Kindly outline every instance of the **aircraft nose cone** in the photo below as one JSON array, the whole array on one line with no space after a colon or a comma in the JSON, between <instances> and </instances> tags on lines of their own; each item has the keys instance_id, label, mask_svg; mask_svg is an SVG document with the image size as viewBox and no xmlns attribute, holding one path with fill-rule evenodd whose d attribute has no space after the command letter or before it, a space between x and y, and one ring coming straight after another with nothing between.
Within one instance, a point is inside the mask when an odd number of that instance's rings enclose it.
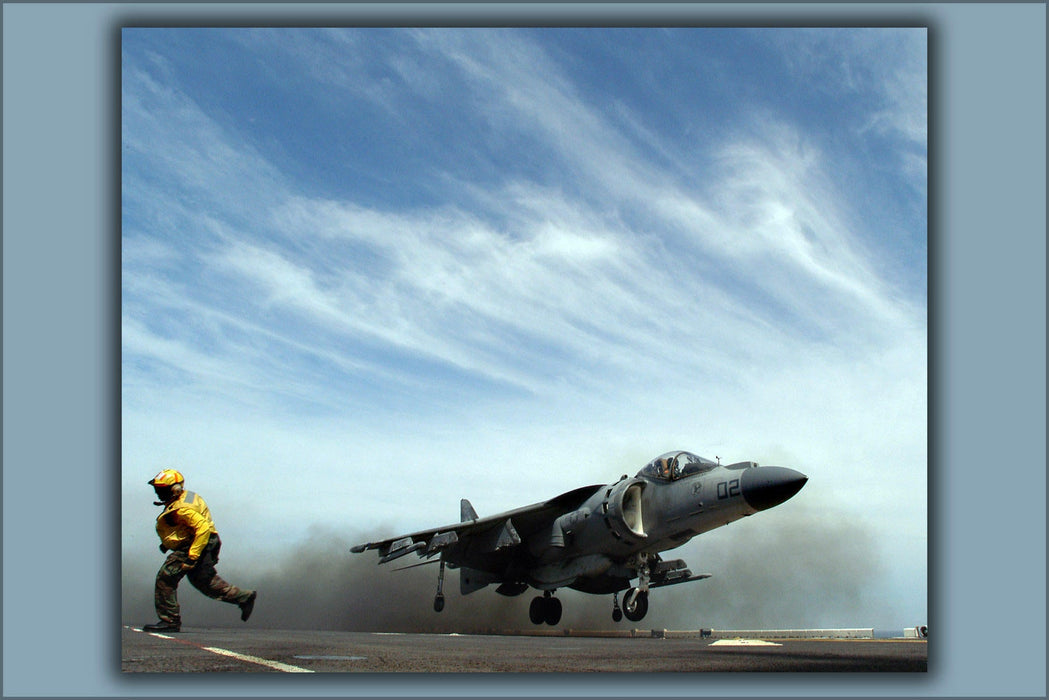
<instances>
[{"instance_id":1,"label":"aircraft nose cone","mask_svg":"<svg viewBox=\"0 0 1049 700\"><path fill-rule=\"evenodd\" d=\"M740 483L741 491L745 501L752 507L759 511L764 510L785 502L799 491L807 481L807 476L795 470L784 467L772 466L768 467L756 467L745 470L742 474Z\"/></svg>"}]
</instances>

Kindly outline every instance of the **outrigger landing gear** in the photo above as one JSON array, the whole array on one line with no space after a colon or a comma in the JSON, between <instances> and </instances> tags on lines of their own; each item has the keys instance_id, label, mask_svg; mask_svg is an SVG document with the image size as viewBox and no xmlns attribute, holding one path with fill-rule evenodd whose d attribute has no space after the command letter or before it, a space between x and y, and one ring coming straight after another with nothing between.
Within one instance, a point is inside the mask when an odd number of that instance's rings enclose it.
<instances>
[{"instance_id":1,"label":"outrigger landing gear","mask_svg":"<svg viewBox=\"0 0 1049 700\"><path fill-rule=\"evenodd\" d=\"M536 596L531 603L529 611L529 618L533 624L541 624L545 623L552 626L558 624L562 615L562 606L561 601L553 596L551 591L545 591L543 596Z\"/></svg>"},{"instance_id":2,"label":"outrigger landing gear","mask_svg":"<svg viewBox=\"0 0 1049 700\"><path fill-rule=\"evenodd\" d=\"M440 562L437 591L433 602L434 611L439 613L444 609L445 601L443 594L443 584L445 569L445 563L443 559Z\"/></svg>"},{"instance_id":3,"label":"outrigger landing gear","mask_svg":"<svg viewBox=\"0 0 1049 700\"><path fill-rule=\"evenodd\" d=\"M614 622L618 622L622 620L623 616L623 612L619 604L618 596L618 592L613 592L613 605L612 618Z\"/></svg>"}]
</instances>

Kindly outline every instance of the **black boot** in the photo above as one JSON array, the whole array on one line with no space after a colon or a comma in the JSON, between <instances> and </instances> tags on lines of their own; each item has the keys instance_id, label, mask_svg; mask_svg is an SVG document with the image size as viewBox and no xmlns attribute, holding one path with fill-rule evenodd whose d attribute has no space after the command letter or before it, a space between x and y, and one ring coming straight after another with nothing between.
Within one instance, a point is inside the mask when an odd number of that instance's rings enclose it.
<instances>
[{"instance_id":1,"label":"black boot","mask_svg":"<svg viewBox=\"0 0 1049 700\"><path fill-rule=\"evenodd\" d=\"M162 632L175 633L180 631L180 622L174 622L161 620L157 623L144 625L142 629L146 632Z\"/></svg>"},{"instance_id":2,"label":"black boot","mask_svg":"<svg viewBox=\"0 0 1049 700\"><path fill-rule=\"evenodd\" d=\"M241 620L246 622L252 613L254 605L257 595L257 591L252 591L247 599L244 603L240 603L239 607L241 611Z\"/></svg>"}]
</instances>

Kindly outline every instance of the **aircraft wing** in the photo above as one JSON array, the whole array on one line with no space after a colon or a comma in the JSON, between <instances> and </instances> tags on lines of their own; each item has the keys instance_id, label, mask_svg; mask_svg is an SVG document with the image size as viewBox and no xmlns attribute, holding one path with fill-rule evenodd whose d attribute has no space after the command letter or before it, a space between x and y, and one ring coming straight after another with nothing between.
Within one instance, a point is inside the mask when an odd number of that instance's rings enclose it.
<instances>
[{"instance_id":1,"label":"aircraft wing","mask_svg":"<svg viewBox=\"0 0 1049 700\"><path fill-rule=\"evenodd\" d=\"M378 550L380 565L414 552L421 557L429 557L449 549L460 551L470 550L473 555L493 552L521 544L523 538L550 526L557 517L576 509L604 485L594 485L575 489L549 500L479 519L466 499L462 502L462 522L353 546L350 552L359 553L373 549Z\"/></svg>"}]
</instances>

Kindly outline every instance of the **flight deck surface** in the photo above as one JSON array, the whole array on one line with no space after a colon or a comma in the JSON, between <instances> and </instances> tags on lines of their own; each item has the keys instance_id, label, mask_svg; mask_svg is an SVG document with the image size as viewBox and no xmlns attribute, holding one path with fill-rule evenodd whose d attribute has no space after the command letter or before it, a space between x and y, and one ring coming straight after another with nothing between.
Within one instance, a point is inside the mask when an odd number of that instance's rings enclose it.
<instances>
[{"instance_id":1,"label":"flight deck surface","mask_svg":"<svg viewBox=\"0 0 1049 700\"><path fill-rule=\"evenodd\" d=\"M360 673L417 672L462 673L487 672L530 673L565 672L691 672L784 671L923 672L927 670L927 644L925 639L709 639L691 637L617 636L565 636L398 634L243 629L185 628L179 634L161 635L142 632L138 627L123 627L121 670L127 673L150 672L209 672Z\"/></svg>"}]
</instances>

